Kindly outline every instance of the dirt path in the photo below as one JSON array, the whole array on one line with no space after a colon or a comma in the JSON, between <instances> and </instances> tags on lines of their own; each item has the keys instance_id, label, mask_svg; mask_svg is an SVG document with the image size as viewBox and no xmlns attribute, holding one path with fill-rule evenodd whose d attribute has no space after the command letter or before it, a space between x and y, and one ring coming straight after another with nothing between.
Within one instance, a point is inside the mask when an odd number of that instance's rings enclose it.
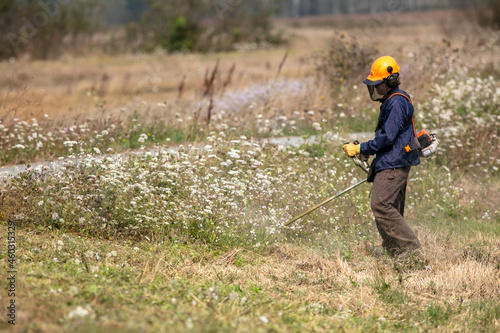
<instances>
[{"instance_id":1,"label":"dirt path","mask_svg":"<svg viewBox=\"0 0 500 333\"><path fill-rule=\"evenodd\" d=\"M46 172L56 172L61 170L68 163L78 163L83 159L72 159L66 158L61 160L32 163L28 169L29 164L9 165L0 167L0 182L6 181L10 178L14 177L25 171L34 169ZM298 147L302 145L313 144L317 142L318 137L314 136L311 136L307 138L296 136L294 137L283 137L264 139L258 141L264 146L268 144L282 146L283 148L294 147ZM345 140L352 140L355 138L359 140L369 140L374 135L371 133L350 133ZM130 151L112 155L103 155L95 157L98 160L110 157L117 159L130 154L135 154L142 151ZM165 151L178 151L179 146L173 146L163 149L152 149L146 150L154 156ZM337 133L330 138L331 142L336 144L344 140ZM199 144L199 148L203 148L203 146Z\"/></svg>"}]
</instances>

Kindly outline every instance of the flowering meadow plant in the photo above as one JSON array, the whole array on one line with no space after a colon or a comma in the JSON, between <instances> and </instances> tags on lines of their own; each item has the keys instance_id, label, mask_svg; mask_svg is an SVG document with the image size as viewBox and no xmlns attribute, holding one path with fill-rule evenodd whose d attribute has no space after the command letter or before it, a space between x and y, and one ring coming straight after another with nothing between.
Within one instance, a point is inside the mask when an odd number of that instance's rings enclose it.
<instances>
[{"instance_id":1,"label":"flowering meadow plant","mask_svg":"<svg viewBox=\"0 0 500 333\"><path fill-rule=\"evenodd\" d=\"M166 127L148 125L136 114L130 121L128 137L112 123L100 129L97 123L69 127L64 130L47 131L52 121L46 117L42 122L16 121L12 127L1 126L5 134L1 139L3 159L21 152L34 155L58 147L62 166L56 171L31 170L10 181L4 190L9 192L11 198L22 197L25 202L23 213L34 225L83 231L108 236L125 235L130 236L167 234L173 237L202 238L214 243L226 241L244 244L265 241L269 242L284 241L299 234L316 233L329 223L333 229L346 228L351 232L364 232L348 222L339 222L339 216L346 216L345 208L332 217L329 208L322 208L310 216L320 224L298 224L286 229L284 223L299 212L351 185L362 177L342 155L330 131L321 145L284 149L277 146L265 145L259 140L236 135L238 124L227 125L220 120L212 125L220 131L208 133L201 144L181 146L175 152L159 141L168 142L171 138L163 138L172 131ZM452 169L467 166L472 174L498 173L500 158L498 149L490 149L491 145L498 146L499 134L500 87L492 76L484 79L467 77L465 70L460 80L456 74L433 88L431 101L417 105L417 124L436 129L440 143L438 154L433 163ZM142 148L130 154L111 155L121 140ZM314 121L314 111L310 110L310 124L317 132L322 133L321 125ZM366 206L359 210L365 221L371 220ZM256 117L256 126L268 126L269 122ZM355 194L340 201L365 200ZM293 122L283 115L277 121L289 124ZM358 209L346 208L352 215ZM151 150L144 149L152 144L157 146Z\"/></svg>"},{"instance_id":2,"label":"flowering meadow plant","mask_svg":"<svg viewBox=\"0 0 500 333\"><path fill-rule=\"evenodd\" d=\"M377 110L366 110L359 116L351 109L340 103L331 108L317 110L311 109L302 111L270 109L273 100L289 96L300 100L311 94L317 88L308 80L281 80L253 86L238 92L229 92L215 100L211 126L204 126L199 117L199 110L206 109L208 101L203 100L186 106L195 116L178 112L174 106L168 107L164 104L150 105L145 102L128 111L128 118L120 120L108 117L104 120L90 119L78 125L64 126L45 116L39 121L34 118L29 122L13 118L6 124L0 122L0 163L24 162L51 159L89 153L111 153L148 146L160 146L166 142L190 142L205 141L211 131L223 131L233 137L243 134L257 139L272 136L312 134L320 134L328 131L339 132L367 130L359 125L360 117L365 125L376 121ZM440 153L468 145L485 145L484 139L498 141L500 116L500 89L498 79L491 76L486 78L468 76L466 68L453 68L435 78L440 82L429 91L427 100L418 96L416 106L416 126L429 129L438 133L440 142ZM494 150L481 149L489 171L494 171L500 157ZM454 158L449 160L455 164L467 159L467 166L471 165L476 156L464 158ZM485 138L472 142L477 137L476 132L480 137L483 132Z\"/></svg>"},{"instance_id":3,"label":"flowering meadow plant","mask_svg":"<svg viewBox=\"0 0 500 333\"><path fill-rule=\"evenodd\" d=\"M176 152L165 148L154 151L142 151L118 157L100 157L96 154L87 154L80 160L66 159L59 171L43 170L32 170L17 177L8 184L8 191L13 199L16 193L23 196L26 209L22 209L27 221L35 226L82 231L103 236L166 235L177 239L186 237L202 238L214 243L225 241L247 244L282 241L306 228L308 232L317 232L317 227L306 227L299 225L284 229L283 224L295 214L342 187L347 187L360 176L344 158L335 153L318 157L310 157L311 153L301 149L284 150L274 145L263 145L258 141L242 137L237 140L228 140L222 132L208 137L208 144L201 148L181 146ZM341 228L336 218L326 218L326 223ZM315 220L329 213L326 209L318 211Z\"/></svg>"}]
</instances>

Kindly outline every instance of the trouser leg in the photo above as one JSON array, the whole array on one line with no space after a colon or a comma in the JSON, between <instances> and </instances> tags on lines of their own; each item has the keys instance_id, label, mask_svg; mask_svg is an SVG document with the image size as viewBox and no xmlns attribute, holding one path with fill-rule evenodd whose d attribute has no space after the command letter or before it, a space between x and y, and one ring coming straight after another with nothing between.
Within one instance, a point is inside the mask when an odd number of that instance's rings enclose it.
<instances>
[{"instance_id":1,"label":"trouser leg","mask_svg":"<svg viewBox=\"0 0 500 333\"><path fill-rule=\"evenodd\" d=\"M407 179L410 171L410 167L405 168L391 169L381 171L377 173L373 185L371 199L371 205L375 218L377 228L382 238L382 245L392 255L396 255L410 249L416 249L421 247L416 235L407 224L403 217L404 211L404 205Z\"/></svg>"},{"instance_id":2,"label":"trouser leg","mask_svg":"<svg viewBox=\"0 0 500 333\"><path fill-rule=\"evenodd\" d=\"M403 217L404 217L404 211L405 201L406 191L407 181L406 181L399 192L396 199L395 206Z\"/></svg>"}]
</instances>

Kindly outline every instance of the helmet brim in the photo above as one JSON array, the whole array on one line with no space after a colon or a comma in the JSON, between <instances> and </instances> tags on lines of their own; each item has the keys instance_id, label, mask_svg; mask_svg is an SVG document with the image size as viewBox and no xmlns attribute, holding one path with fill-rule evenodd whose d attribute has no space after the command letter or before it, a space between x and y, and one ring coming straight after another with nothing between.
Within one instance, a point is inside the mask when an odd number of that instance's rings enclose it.
<instances>
[{"instance_id":1,"label":"helmet brim","mask_svg":"<svg viewBox=\"0 0 500 333\"><path fill-rule=\"evenodd\" d=\"M383 83L383 78L380 78L370 75L362 81L366 85L377 85Z\"/></svg>"}]
</instances>

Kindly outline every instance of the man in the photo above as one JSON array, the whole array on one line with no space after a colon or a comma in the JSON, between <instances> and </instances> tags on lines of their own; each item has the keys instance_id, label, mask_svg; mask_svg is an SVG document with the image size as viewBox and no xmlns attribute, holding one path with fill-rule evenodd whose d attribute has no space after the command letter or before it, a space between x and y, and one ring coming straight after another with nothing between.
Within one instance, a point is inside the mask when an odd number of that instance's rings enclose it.
<instances>
[{"instance_id":1,"label":"man","mask_svg":"<svg viewBox=\"0 0 500 333\"><path fill-rule=\"evenodd\" d=\"M347 156L352 157L358 154L365 155L375 155L372 166L374 173L374 178L369 176L368 182L373 182L371 197L371 207L375 217L376 225L382 239L382 245L389 255L394 256L407 255L413 251L421 248L420 242L415 234L404 220L404 214L405 194L408 177L411 167L420 163L418 151L414 150L407 152L404 148L415 136L413 121L413 114L414 110L409 95L399 88L400 81L399 76L400 67L392 57L384 56L374 61L370 73L363 83L367 85L371 99L381 103L379 119L374 139L360 144L346 143L343 148Z\"/></svg>"}]
</instances>

